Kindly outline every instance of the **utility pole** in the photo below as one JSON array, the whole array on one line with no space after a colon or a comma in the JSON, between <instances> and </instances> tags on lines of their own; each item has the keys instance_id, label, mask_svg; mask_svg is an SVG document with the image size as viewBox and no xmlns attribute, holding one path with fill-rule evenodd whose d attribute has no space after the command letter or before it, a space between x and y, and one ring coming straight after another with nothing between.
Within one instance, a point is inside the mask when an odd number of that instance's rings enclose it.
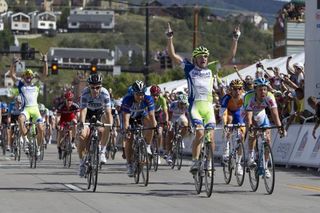
<instances>
[{"instance_id":1,"label":"utility pole","mask_svg":"<svg viewBox=\"0 0 320 213\"><path fill-rule=\"evenodd\" d=\"M145 55L145 69L144 73L146 86L149 82L149 5L147 0L145 13L146 23L146 35L145 40L146 38Z\"/></svg>"},{"instance_id":2,"label":"utility pole","mask_svg":"<svg viewBox=\"0 0 320 213\"><path fill-rule=\"evenodd\" d=\"M198 24L199 8L197 4L196 7L194 9L194 25L193 40L193 48L194 50L197 46L198 42Z\"/></svg>"}]
</instances>

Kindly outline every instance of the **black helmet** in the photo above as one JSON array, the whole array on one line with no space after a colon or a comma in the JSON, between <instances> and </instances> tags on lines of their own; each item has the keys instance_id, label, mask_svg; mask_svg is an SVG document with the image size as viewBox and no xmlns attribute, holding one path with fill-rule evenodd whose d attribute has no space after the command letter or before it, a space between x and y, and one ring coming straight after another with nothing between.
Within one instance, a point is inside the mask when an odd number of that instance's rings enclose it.
<instances>
[{"instance_id":1,"label":"black helmet","mask_svg":"<svg viewBox=\"0 0 320 213\"><path fill-rule=\"evenodd\" d=\"M91 84L100 84L102 83L102 79L101 75L97 74L91 74L87 80L88 83Z\"/></svg>"},{"instance_id":2,"label":"black helmet","mask_svg":"<svg viewBox=\"0 0 320 213\"><path fill-rule=\"evenodd\" d=\"M133 82L132 88L133 92L140 93L145 93L146 89L144 83L142 81L136 80L134 84Z\"/></svg>"}]
</instances>

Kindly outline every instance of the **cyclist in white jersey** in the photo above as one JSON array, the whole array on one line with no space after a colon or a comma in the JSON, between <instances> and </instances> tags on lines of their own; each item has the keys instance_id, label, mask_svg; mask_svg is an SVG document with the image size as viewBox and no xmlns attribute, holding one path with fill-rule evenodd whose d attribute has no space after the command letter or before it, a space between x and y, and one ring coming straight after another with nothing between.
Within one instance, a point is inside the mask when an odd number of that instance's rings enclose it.
<instances>
[{"instance_id":1,"label":"cyclist in white jersey","mask_svg":"<svg viewBox=\"0 0 320 213\"><path fill-rule=\"evenodd\" d=\"M27 133L27 129L25 125L25 121L29 121L31 117L33 122L37 122L37 133L38 131L37 138L38 148L37 155L40 155L40 148L43 141L44 134L44 130L43 121L39 111L37 98L38 98L40 87L32 82L35 77L33 71L30 69L26 69L23 73L22 78L17 78L16 73L15 67L15 63L18 63L19 61L17 58L14 63L11 64L10 68L10 72L9 74L13 81L16 82L16 85L18 88L19 93L23 99L22 104L23 102L22 110L21 114L18 119L20 131L24 137ZM44 62L43 67L43 71L39 77L42 82L47 76L48 74L47 56L42 54L42 61Z\"/></svg>"},{"instance_id":2,"label":"cyclist in white jersey","mask_svg":"<svg viewBox=\"0 0 320 213\"><path fill-rule=\"evenodd\" d=\"M280 137L282 137L286 134L284 129L279 118L279 116L276 101L274 95L270 92L268 92L269 81L264 78L257 78L254 82L254 90L246 94L244 98L244 106L247 115L246 118L247 125L249 126L249 154L248 165L250 166L255 164L254 158L254 154L255 140L256 136L250 132L251 126L258 127L266 127L270 126L270 122L267 115L265 111L266 108L269 108L271 113L272 119L275 125L279 127L278 132L279 130ZM269 128L266 132L266 142L271 144L271 132ZM266 177L270 177L270 173L269 170L266 170Z\"/></svg>"},{"instance_id":3,"label":"cyclist in white jersey","mask_svg":"<svg viewBox=\"0 0 320 213\"><path fill-rule=\"evenodd\" d=\"M196 135L193 142L192 155L193 164L190 169L190 172L193 173L197 171L199 163L200 147L200 142L204 134L203 127L208 128L206 127L212 128L210 131L210 138L212 146L212 150L215 150L214 135L214 129L216 121L213 107L212 106L213 99L212 95L213 85L213 77L212 70L208 66L209 50L202 46L200 46L194 49L192 55L192 63L175 53L173 42L173 33L169 23L168 26L167 35L168 39L167 46L168 53L174 63L180 64L183 69L184 69L188 84L189 113L191 118L192 123L196 128ZM226 61L229 62L234 56L236 52L238 39L241 33L240 32L239 27L236 27L234 33L233 41L230 55Z\"/></svg>"}]
</instances>

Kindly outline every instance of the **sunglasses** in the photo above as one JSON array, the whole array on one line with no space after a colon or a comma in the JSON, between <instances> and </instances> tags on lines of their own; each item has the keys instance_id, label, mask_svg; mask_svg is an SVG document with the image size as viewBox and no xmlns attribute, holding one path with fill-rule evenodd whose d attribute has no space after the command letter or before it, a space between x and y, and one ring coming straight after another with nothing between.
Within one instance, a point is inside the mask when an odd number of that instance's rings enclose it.
<instances>
[{"instance_id":1,"label":"sunglasses","mask_svg":"<svg viewBox=\"0 0 320 213\"><path fill-rule=\"evenodd\" d=\"M135 95L139 96L143 96L146 95L142 92L136 92Z\"/></svg>"},{"instance_id":2,"label":"sunglasses","mask_svg":"<svg viewBox=\"0 0 320 213\"><path fill-rule=\"evenodd\" d=\"M235 88L231 88L236 91L238 90L242 90L242 87L233 87Z\"/></svg>"},{"instance_id":3,"label":"sunglasses","mask_svg":"<svg viewBox=\"0 0 320 213\"><path fill-rule=\"evenodd\" d=\"M98 90L102 87L100 86L91 86L90 89L94 90Z\"/></svg>"}]
</instances>

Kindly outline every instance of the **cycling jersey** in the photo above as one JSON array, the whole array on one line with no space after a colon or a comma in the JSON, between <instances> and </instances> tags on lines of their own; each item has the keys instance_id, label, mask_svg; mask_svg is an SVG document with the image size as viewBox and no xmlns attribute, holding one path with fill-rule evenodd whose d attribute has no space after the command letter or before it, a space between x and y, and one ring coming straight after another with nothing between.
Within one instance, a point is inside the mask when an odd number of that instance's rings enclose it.
<instances>
[{"instance_id":1,"label":"cycling jersey","mask_svg":"<svg viewBox=\"0 0 320 213\"><path fill-rule=\"evenodd\" d=\"M134 95L127 95L123 100L122 102L121 109L122 112L129 113L131 114L131 118L145 117L149 112L155 110L155 108L154 101L152 97L148 95L145 95L143 101L142 99L141 103L138 103L134 101Z\"/></svg>"},{"instance_id":2,"label":"cycling jersey","mask_svg":"<svg viewBox=\"0 0 320 213\"><path fill-rule=\"evenodd\" d=\"M19 93L21 96L23 101L21 102L23 103L22 108L24 110L20 113L25 115L27 121L28 120L33 119L33 121L39 122L43 122L38 106L38 104L37 100L39 93L40 89L39 86L37 86L33 84L27 85L21 80L20 80L16 82L16 87L17 85Z\"/></svg>"},{"instance_id":3,"label":"cycling jersey","mask_svg":"<svg viewBox=\"0 0 320 213\"><path fill-rule=\"evenodd\" d=\"M183 108L179 108L179 102L177 101L175 101L170 104L169 111L171 114L171 123L174 124L176 122L180 125L184 124L182 123L186 124L188 123L188 119L186 115L187 112L188 114L188 105L184 105Z\"/></svg>"},{"instance_id":4,"label":"cycling jersey","mask_svg":"<svg viewBox=\"0 0 320 213\"><path fill-rule=\"evenodd\" d=\"M166 99L162 96L160 95L157 101L154 101L155 107L155 111L156 113L162 111L166 111L167 109L167 103Z\"/></svg>"},{"instance_id":5,"label":"cycling jersey","mask_svg":"<svg viewBox=\"0 0 320 213\"><path fill-rule=\"evenodd\" d=\"M194 125L204 125L214 127L216 122L215 120L215 116L212 104L213 99L212 95L213 83L213 77L212 72L209 68L202 69L189 62L187 59L184 59L181 64L181 66L184 70L188 85L188 98L190 106L189 105L190 116Z\"/></svg>"},{"instance_id":6,"label":"cycling jersey","mask_svg":"<svg viewBox=\"0 0 320 213\"><path fill-rule=\"evenodd\" d=\"M33 85L35 84L27 85L22 81L20 80L16 82L16 86L18 87L19 93L21 96L23 100L23 108L25 107L34 106L38 106L37 98L38 98L39 93L40 89L39 86Z\"/></svg>"},{"instance_id":7,"label":"cycling jersey","mask_svg":"<svg viewBox=\"0 0 320 213\"><path fill-rule=\"evenodd\" d=\"M89 86L88 88L87 86L82 92L82 94L80 98L80 108L82 109L87 108L87 111L86 120L90 119L92 116L96 116L96 117L99 121L104 113L105 109L110 109L111 107L111 101L109 92L103 86L100 90L100 94L96 97L92 97Z\"/></svg>"},{"instance_id":8,"label":"cycling jersey","mask_svg":"<svg viewBox=\"0 0 320 213\"><path fill-rule=\"evenodd\" d=\"M232 116L232 124L242 124L244 123L243 116L244 118L243 107L242 107L244 100L243 102L243 97L236 101L237 100L233 99L231 95L227 94L221 99L221 107L220 116L225 115L229 116L228 115ZM226 113L227 114L224 114L225 110L227 110Z\"/></svg>"},{"instance_id":9,"label":"cycling jersey","mask_svg":"<svg viewBox=\"0 0 320 213\"><path fill-rule=\"evenodd\" d=\"M18 108L14 100L13 102L12 102L9 104L8 113L11 115L17 116L21 114L21 108Z\"/></svg>"},{"instance_id":10,"label":"cycling jersey","mask_svg":"<svg viewBox=\"0 0 320 213\"><path fill-rule=\"evenodd\" d=\"M72 105L68 108L65 103L59 106L57 110L58 110L57 113L60 114L60 122L58 123L69 122L70 122L77 118L77 115L76 115L79 111L79 107L76 103L72 103Z\"/></svg>"},{"instance_id":11,"label":"cycling jersey","mask_svg":"<svg viewBox=\"0 0 320 213\"><path fill-rule=\"evenodd\" d=\"M256 100L256 95L254 91L247 93L245 96L244 102L244 106L246 111L252 111L253 113L253 119L258 126L269 126L270 124L268 117L265 111L266 108L272 109L273 108L277 108L277 104L274 95L270 92L268 92L266 96L264 98L261 103Z\"/></svg>"}]
</instances>

